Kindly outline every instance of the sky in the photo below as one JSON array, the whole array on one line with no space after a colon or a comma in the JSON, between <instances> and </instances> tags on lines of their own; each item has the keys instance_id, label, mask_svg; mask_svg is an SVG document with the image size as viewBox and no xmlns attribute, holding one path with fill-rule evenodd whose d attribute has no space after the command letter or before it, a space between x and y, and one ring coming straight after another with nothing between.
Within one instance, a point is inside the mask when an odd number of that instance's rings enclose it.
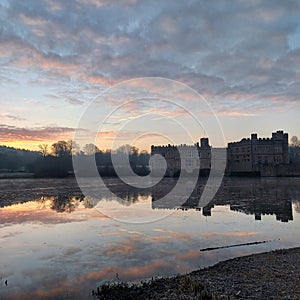
<instances>
[{"instance_id":1,"label":"sky","mask_svg":"<svg viewBox=\"0 0 300 300\"><path fill-rule=\"evenodd\" d=\"M186 143L196 142L203 136L209 136L212 145L220 147L256 132L259 136L268 137L276 130L283 130L300 138L299 105L300 101L300 1L241 1L204 1L194 0L180 1L168 0L162 1L132 0L16 1L0 0L0 144L29 149L37 149L39 144L51 144L58 140L74 139L74 132L78 133L76 139L81 145L92 140L102 149L116 147L116 141L120 144L130 143L148 151L151 144ZM89 125L81 119L91 120Z\"/></svg>"}]
</instances>

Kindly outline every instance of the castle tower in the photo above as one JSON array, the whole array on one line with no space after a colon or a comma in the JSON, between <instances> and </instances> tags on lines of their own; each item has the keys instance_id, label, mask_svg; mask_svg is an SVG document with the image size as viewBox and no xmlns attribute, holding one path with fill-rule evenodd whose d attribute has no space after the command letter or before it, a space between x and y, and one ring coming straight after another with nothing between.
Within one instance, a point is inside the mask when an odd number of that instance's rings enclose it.
<instances>
[{"instance_id":1,"label":"castle tower","mask_svg":"<svg viewBox=\"0 0 300 300\"><path fill-rule=\"evenodd\" d=\"M201 148L210 148L209 143L209 139L207 138L201 138L200 141Z\"/></svg>"}]
</instances>

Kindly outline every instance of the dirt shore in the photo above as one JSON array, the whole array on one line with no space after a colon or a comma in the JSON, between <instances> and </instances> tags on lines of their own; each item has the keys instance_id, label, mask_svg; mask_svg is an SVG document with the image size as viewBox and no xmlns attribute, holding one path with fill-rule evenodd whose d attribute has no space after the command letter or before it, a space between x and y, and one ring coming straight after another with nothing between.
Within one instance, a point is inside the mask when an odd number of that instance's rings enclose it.
<instances>
[{"instance_id":1,"label":"dirt shore","mask_svg":"<svg viewBox=\"0 0 300 300\"><path fill-rule=\"evenodd\" d=\"M218 263L211 267L195 271L189 274L168 278L155 279L138 285L134 285L125 283L113 284L108 284L98 288L93 294L99 299L197 299L286 299L293 300L300 299L300 247L283 250L279 250L247 256L240 257Z\"/></svg>"}]
</instances>

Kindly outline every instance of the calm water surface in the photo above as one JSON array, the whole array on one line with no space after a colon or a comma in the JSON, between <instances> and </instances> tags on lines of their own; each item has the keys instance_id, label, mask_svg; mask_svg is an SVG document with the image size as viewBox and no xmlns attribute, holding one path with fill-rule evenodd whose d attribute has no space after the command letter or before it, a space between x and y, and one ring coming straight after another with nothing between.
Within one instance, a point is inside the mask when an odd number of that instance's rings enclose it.
<instances>
[{"instance_id":1,"label":"calm water surface","mask_svg":"<svg viewBox=\"0 0 300 300\"><path fill-rule=\"evenodd\" d=\"M86 198L81 193L74 179L9 179L0 181L0 299L73 298L91 298L91 290L106 280L116 280L116 272L121 280L137 280L154 276L168 276L191 271L232 257L300 245L300 178L231 178L225 180L217 195L205 208L198 208L199 194L205 183L199 183L199 187L186 202L181 205L172 200L162 203L156 200L172 186L174 179L164 179L158 188L151 190L129 190L116 179L108 179L106 183L122 200L104 195L99 203ZM265 240L271 241L263 244L199 252L202 248L223 246Z\"/></svg>"}]
</instances>

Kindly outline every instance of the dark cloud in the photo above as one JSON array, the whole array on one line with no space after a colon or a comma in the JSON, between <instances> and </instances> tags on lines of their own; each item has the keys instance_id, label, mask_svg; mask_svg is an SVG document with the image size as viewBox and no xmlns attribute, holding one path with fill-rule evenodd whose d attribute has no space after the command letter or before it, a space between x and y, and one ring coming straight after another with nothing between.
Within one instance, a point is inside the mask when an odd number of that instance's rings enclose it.
<instances>
[{"instance_id":1,"label":"dark cloud","mask_svg":"<svg viewBox=\"0 0 300 300\"><path fill-rule=\"evenodd\" d=\"M80 82L107 86L132 77L149 76L160 76L182 81L218 102L226 98L234 102L244 99L268 101L276 104L274 95L280 96L283 101L295 101L299 99L299 48L295 48L296 42L291 40L300 29L300 3L296 1L234 1L227 3L189 0L184 2L171 0L154 3L148 0L140 1L130 0L110 1L80 0L74 2L45 0L41 1L16 1L6 2L0 14L0 28L1 62L6 66L35 69L42 77L63 78L69 83L68 78L77 78ZM64 99L72 104L81 104L81 100L71 94ZM259 107L259 102L254 101L255 106Z\"/></svg>"}]
</instances>

